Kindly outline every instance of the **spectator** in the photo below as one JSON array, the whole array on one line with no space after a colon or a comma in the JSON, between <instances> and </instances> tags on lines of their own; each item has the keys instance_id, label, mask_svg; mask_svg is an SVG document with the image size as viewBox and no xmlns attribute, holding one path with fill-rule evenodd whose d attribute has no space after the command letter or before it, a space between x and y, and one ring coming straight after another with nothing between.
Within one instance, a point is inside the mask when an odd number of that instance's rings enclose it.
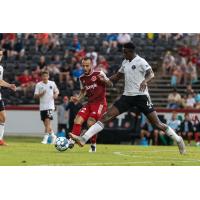
<instances>
[{"instance_id":1,"label":"spectator","mask_svg":"<svg viewBox=\"0 0 200 200\"><path fill-rule=\"evenodd\" d=\"M173 55L172 55L170 51L167 51L164 57L162 65L163 73L163 75L169 74L173 71L172 70L175 65L175 59Z\"/></svg>"},{"instance_id":2,"label":"spectator","mask_svg":"<svg viewBox=\"0 0 200 200\"><path fill-rule=\"evenodd\" d=\"M66 107L66 111L70 110L69 111L69 132L71 132L73 126L74 120L76 115L80 109L81 107L82 109L82 104L78 102L74 102L76 103L70 101L68 105ZM78 96L78 94L74 94L77 96Z\"/></svg>"},{"instance_id":3,"label":"spectator","mask_svg":"<svg viewBox=\"0 0 200 200\"><path fill-rule=\"evenodd\" d=\"M99 54L98 60L98 64L96 68L94 69L97 70L101 70L105 73L107 74L109 66L109 65L104 56L100 55Z\"/></svg>"},{"instance_id":4,"label":"spectator","mask_svg":"<svg viewBox=\"0 0 200 200\"><path fill-rule=\"evenodd\" d=\"M76 52L76 51L80 51L81 47L80 43L78 39L78 36L76 35L74 35L73 40L69 47L69 49Z\"/></svg>"},{"instance_id":5,"label":"spectator","mask_svg":"<svg viewBox=\"0 0 200 200\"><path fill-rule=\"evenodd\" d=\"M169 125L167 126L170 126L173 130L174 128L175 132L177 132L181 123L182 122L178 119L177 118L177 114L178 113L174 112L173 111L171 119L169 120L167 124Z\"/></svg>"},{"instance_id":6,"label":"spectator","mask_svg":"<svg viewBox=\"0 0 200 200\"><path fill-rule=\"evenodd\" d=\"M36 40L36 45L35 43L36 51L38 51L47 50L47 48L49 41L49 34L47 33L37 33L39 34L35 34Z\"/></svg>"},{"instance_id":7,"label":"spectator","mask_svg":"<svg viewBox=\"0 0 200 200\"><path fill-rule=\"evenodd\" d=\"M196 109L200 109L200 92L194 95L195 97L196 106L195 107Z\"/></svg>"},{"instance_id":8,"label":"spectator","mask_svg":"<svg viewBox=\"0 0 200 200\"><path fill-rule=\"evenodd\" d=\"M191 109L195 107L195 103L196 103L195 99L192 94L189 94L186 99L185 106L185 108Z\"/></svg>"},{"instance_id":9,"label":"spectator","mask_svg":"<svg viewBox=\"0 0 200 200\"><path fill-rule=\"evenodd\" d=\"M75 52L74 57L75 55L75 57L78 62L82 61L82 59L86 56L86 52L84 47L81 47L80 51Z\"/></svg>"},{"instance_id":10,"label":"spectator","mask_svg":"<svg viewBox=\"0 0 200 200\"><path fill-rule=\"evenodd\" d=\"M55 48L60 46L59 35L59 34L52 33L54 34L49 34L49 50L55 49Z\"/></svg>"},{"instance_id":11,"label":"spectator","mask_svg":"<svg viewBox=\"0 0 200 200\"><path fill-rule=\"evenodd\" d=\"M148 121L147 119L146 121L141 127L140 136L140 140L141 138L140 144L144 144L146 142L143 142L147 140L148 145L150 145L151 134L153 130L153 127L152 126Z\"/></svg>"},{"instance_id":12,"label":"spectator","mask_svg":"<svg viewBox=\"0 0 200 200\"><path fill-rule=\"evenodd\" d=\"M44 70L45 67L46 69L47 65L45 56L40 56L40 61L39 59L38 65L41 70Z\"/></svg>"},{"instance_id":13,"label":"spectator","mask_svg":"<svg viewBox=\"0 0 200 200\"><path fill-rule=\"evenodd\" d=\"M69 77L70 69L70 65L67 65L66 63L62 66L61 67L59 77L59 82L61 83L67 80L68 75Z\"/></svg>"},{"instance_id":14,"label":"spectator","mask_svg":"<svg viewBox=\"0 0 200 200\"><path fill-rule=\"evenodd\" d=\"M117 39L118 35L114 33L110 33L112 34L107 34L106 38L105 39L102 44L103 47L108 49L105 51L108 53L110 53L111 49L113 49L117 48Z\"/></svg>"},{"instance_id":15,"label":"spectator","mask_svg":"<svg viewBox=\"0 0 200 200\"><path fill-rule=\"evenodd\" d=\"M182 101L181 95L179 94L175 88L174 87L172 94L171 92L168 96L168 103L167 108L176 109L181 107Z\"/></svg>"},{"instance_id":16,"label":"spectator","mask_svg":"<svg viewBox=\"0 0 200 200\"><path fill-rule=\"evenodd\" d=\"M66 111L66 107L68 106L69 102L69 100L67 96L64 96L63 99L63 103L61 104L57 107L58 121L58 132L61 132L64 128L65 134L65 136L68 137L69 121L69 110Z\"/></svg>"},{"instance_id":17,"label":"spectator","mask_svg":"<svg viewBox=\"0 0 200 200\"><path fill-rule=\"evenodd\" d=\"M191 94L194 95L194 91L191 84L190 84L188 85L187 86L185 92L186 96L187 95Z\"/></svg>"},{"instance_id":18,"label":"spectator","mask_svg":"<svg viewBox=\"0 0 200 200\"><path fill-rule=\"evenodd\" d=\"M192 53L192 49L188 47L186 46L188 45L183 45L183 46L179 48L178 52L180 56L185 57L190 57Z\"/></svg>"},{"instance_id":19,"label":"spectator","mask_svg":"<svg viewBox=\"0 0 200 200\"><path fill-rule=\"evenodd\" d=\"M17 79L19 81L20 85L18 88L18 90L22 90L26 96L27 93L29 89L30 91L32 87L32 78L30 74L29 76L29 71L27 70L25 70L22 75L18 76Z\"/></svg>"},{"instance_id":20,"label":"spectator","mask_svg":"<svg viewBox=\"0 0 200 200\"><path fill-rule=\"evenodd\" d=\"M183 122L182 122L180 126L180 130L179 130L182 137L188 140L188 145L191 145L191 141L193 136L194 129L193 131L193 125L190 118L189 113L185 113L185 118Z\"/></svg>"},{"instance_id":21,"label":"spectator","mask_svg":"<svg viewBox=\"0 0 200 200\"><path fill-rule=\"evenodd\" d=\"M190 83L188 84L191 84L197 81L197 74L196 65L193 64L192 61L189 61L187 66L186 69L184 83L186 84Z\"/></svg>"},{"instance_id":22,"label":"spectator","mask_svg":"<svg viewBox=\"0 0 200 200\"><path fill-rule=\"evenodd\" d=\"M23 44L21 40L22 39L17 39L17 41L14 46L14 50L19 57L23 57L25 52L25 49Z\"/></svg>"},{"instance_id":23,"label":"spectator","mask_svg":"<svg viewBox=\"0 0 200 200\"><path fill-rule=\"evenodd\" d=\"M90 47L89 50L90 51L86 54L86 58L87 57L91 58L93 66L94 67L98 66L97 65L97 63L98 53L96 52L94 47Z\"/></svg>"},{"instance_id":24,"label":"spectator","mask_svg":"<svg viewBox=\"0 0 200 200\"><path fill-rule=\"evenodd\" d=\"M80 77L84 72L84 71L80 63L78 63L77 62L76 67L73 71L72 73L73 75L74 80L75 78L75 81L80 78Z\"/></svg>"},{"instance_id":25,"label":"spectator","mask_svg":"<svg viewBox=\"0 0 200 200\"><path fill-rule=\"evenodd\" d=\"M196 144L196 146L200 146L200 122L197 116L195 116L194 125L194 136Z\"/></svg>"},{"instance_id":26,"label":"spectator","mask_svg":"<svg viewBox=\"0 0 200 200\"><path fill-rule=\"evenodd\" d=\"M180 66L178 65L177 65L173 68L175 69L172 69L171 84L172 87L176 87L178 85L176 84L180 84L183 76L183 72Z\"/></svg>"}]
</instances>

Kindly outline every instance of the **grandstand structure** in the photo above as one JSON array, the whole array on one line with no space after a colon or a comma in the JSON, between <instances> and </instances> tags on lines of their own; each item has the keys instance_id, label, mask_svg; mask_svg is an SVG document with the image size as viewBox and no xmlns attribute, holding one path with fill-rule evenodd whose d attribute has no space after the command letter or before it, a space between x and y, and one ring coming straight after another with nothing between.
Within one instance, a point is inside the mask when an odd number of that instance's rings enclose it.
<instances>
[{"instance_id":1,"label":"grandstand structure","mask_svg":"<svg viewBox=\"0 0 200 200\"><path fill-rule=\"evenodd\" d=\"M123 58L120 49L115 49L108 52L106 48L102 44L108 34L102 33L94 33L90 34L82 33L76 34L69 33L65 34L55 34L60 45L55 45L55 47L43 50L38 50L36 47L37 40L34 34L16 34L16 38L14 42L20 41L23 46L25 54L22 56L15 55L11 56L4 56L3 65L5 67L4 78L10 82L14 82L19 85L15 77L23 73L25 70L29 70L30 73L36 69L41 55L45 56L47 63L51 64L53 55L59 55L63 65L71 65L69 57L65 56L65 52L70 49L70 45L75 35L76 35L82 48L84 48L87 53L91 49L93 49L100 55L104 56L109 65L108 72L108 76L112 75L119 68ZM167 97L172 88L170 84L170 76L168 75L162 76L161 69L162 61L166 51L176 52L179 47L185 44L190 45L190 35L186 35L180 39L176 40L172 37L167 39L163 38L152 39L147 37L146 34L138 34L130 34L132 40L136 45L138 54L146 59L152 67L155 73L155 77L149 85L150 94L153 102L156 107L166 107L167 103ZM25 94L21 91L17 91L15 95L10 91L3 89L3 96L7 105L30 105L37 104L33 98L33 91L30 91ZM74 88L67 87L65 83L60 83L58 76L51 75L51 77L57 84L61 92L61 96L68 95L72 95L72 90L79 90L78 81L74 81ZM110 104L115 98L121 94L123 86L123 81L118 82L114 88L109 88L107 92L108 94L108 100ZM200 84L199 80L193 85L193 89L197 92L199 92ZM186 87L185 85L178 85L177 88L182 95ZM12 45L2 45L6 52L10 49ZM73 64L70 69L70 74L72 74ZM3 42L3 35L1 39ZM57 103L62 99L60 98Z\"/></svg>"}]
</instances>

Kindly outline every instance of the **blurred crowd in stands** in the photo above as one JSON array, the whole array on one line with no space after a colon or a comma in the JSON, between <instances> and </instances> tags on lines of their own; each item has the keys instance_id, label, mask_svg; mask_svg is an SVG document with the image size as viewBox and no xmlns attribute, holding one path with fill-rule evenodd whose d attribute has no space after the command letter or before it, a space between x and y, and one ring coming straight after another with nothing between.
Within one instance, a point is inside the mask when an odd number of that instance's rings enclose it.
<instances>
[{"instance_id":1,"label":"blurred crowd in stands","mask_svg":"<svg viewBox=\"0 0 200 200\"><path fill-rule=\"evenodd\" d=\"M64 108L68 102L68 97L79 91L79 77L84 73L81 64L81 59L88 55L92 60L93 68L97 70L102 70L109 76L119 69L122 59L122 48L123 44L132 41L136 44L139 55L145 57L159 77L169 76L171 80L169 84L173 90L168 96L168 101L167 108L175 109L180 108L200 108L200 90L194 90L194 85L198 83L199 70L200 64L200 34L194 34L146 33L142 34L138 33L133 34L123 33L96 34L78 33L80 34L64 33L60 34L56 33L29 33L25 34L17 33L2 33L0 36L0 46L4 51L4 57L2 63L4 67L4 79L13 82L17 85L17 91L15 95L12 91L2 89L6 104L12 105L35 104L35 99L33 99L33 91L36 83L41 80L40 73L44 70L48 70L50 74L50 79L55 81L59 88L61 93L56 103L61 105L58 108L58 113L60 117L58 129L60 132L67 122L69 128L73 122L74 112L81 105L74 105L67 115ZM173 113L171 120L167 122L168 124L187 139L189 145L194 137L198 146L199 144L200 126L199 119L191 121L190 117L186 114L183 120L177 113ZM147 121L143 120L135 130L139 135L141 140L140 144L169 145L172 143L167 136L150 125ZM120 127L124 127L126 131L132 128L133 123L130 120L132 115L128 115ZM111 121L106 128L111 130L118 126L116 121ZM179 87L184 87L184 93L179 93ZM122 131L120 128L120 135Z\"/></svg>"},{"instance_id":2,"label":"blurred crowd in stands","mask_svg":"<svg viewBox=\"0 0 200 200\"><path fill-rule=\"evenodd\" d=\"M183 116L178 113L174 111L171 116L171 119L167 120L164 117L164 115L160 115L159 117L162 122L167 124L172 128L187 141L187 145L192 145L192 140L194 140L196 144L196 146L200 146L200 121L197 115L193 115L193 118L189 113L185 113L184 116ZM141 130L140 131L140 144L143 145L172 145L173 141L163 132L152 126L144 116L143 115L144 120L142 120L140 126Z\"/></svg>"},{"instance_id":3,"label":"blurred crowd in stands","mask_svg":"<svg viewBox=\"0 0 200 200\"><path fill-rule=\"evenodd\" d=\"M71 96L75 92L79 90L79 78L83 72L81 65L81 59L86 56L91 57L94 69L102 70L109 76L121 66L122 56L121 52L123 44L132 41L136 44L138 53L147 59L155 70L159 71L158 67L162 64L163 74L171 75L171 87L176 88L179 84L188 85L195 84L198 80L198 69L200 65L200 38L199 34L191 34L149 33L141 34L137 33L133 34L123 33L96 34L78 33L80 34L64 33L60 34L56 33L28 33L24 34L18 33L2 33L0 36L0 45L4 50L4 59L2 64L5 69L4 75L5 79L17 83L17 93L10 95L10 90L4 93L5 100L7 104L34 104L36 100L32 99L34 86L40 79L40 72L47 69L50 73L51 79L56 82L61 91L59 102L61 102L63 96ZM191 91L181 98L176 91L169 95L169 108L190 107L200 108L200 94L193 92L191 87Z\"/></svg>"}]
</instances>

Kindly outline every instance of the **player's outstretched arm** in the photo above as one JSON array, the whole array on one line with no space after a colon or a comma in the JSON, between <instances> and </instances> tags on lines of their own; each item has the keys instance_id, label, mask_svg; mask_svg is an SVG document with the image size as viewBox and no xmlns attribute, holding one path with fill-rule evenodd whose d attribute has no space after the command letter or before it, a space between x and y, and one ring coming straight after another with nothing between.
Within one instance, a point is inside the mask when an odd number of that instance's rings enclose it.
<instances>
[{"instance_id":1,"label":"player's outstretched arm","mask_svg":"<svg viewBox=\"0 0 200 200\"><path fill-rule=\"evenodd\" d=\"M124 74L119 72L116 73L109 78L111 82L116 83L117 82L124 77Z\"/></svg>"},{"instance_id":2,"label":"player's outstretched arm","mask_svg":"<svg viewBox=\"0 0 200 200\"><path fill-rule=\"evenodd\" d=\"M99 80L104 83L107 87L112 87L113 85L112 81L103 73L102 73L98 75Z\"/></svg>"},{"instance_id":3,"label":"player's outstretched arm","mask_svg":"<svg viewBox=\"0 0 200 200\"><path fill-rule=\"evenodd\" d=\"M16 91L16 87L15 84L10 84L7 82L3 80L0 80L0 86L3 87L9 88L14 91Z\"/></svg>"}]
</instances>

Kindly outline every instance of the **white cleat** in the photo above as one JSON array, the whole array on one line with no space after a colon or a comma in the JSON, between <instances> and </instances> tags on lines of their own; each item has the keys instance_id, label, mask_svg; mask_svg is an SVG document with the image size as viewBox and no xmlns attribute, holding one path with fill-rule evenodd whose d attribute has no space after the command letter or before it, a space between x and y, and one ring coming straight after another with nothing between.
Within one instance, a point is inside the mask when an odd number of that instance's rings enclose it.
<instances>
[{"instance_id":1,"label":"white cleat","mask_svg":"<svg viewBox=\"0 0 200 200\"><path fill-rule=\"evenodd\" d=\"M47 144L47 141L42 140L41 143L43 144Z\"/></svg>"},{"instance_id":2,"label":"white cleat","mask_svg":"<svg viewBox=\"0 0 200 200\"><path fill-rule=\"evenodd\" d=\"M45 134L42 141L40 142L43 144L48 144L48 139L49 135L47 134Z\"/></svg>"},{"instance_id":3,"label":"white cleat","mask_svg":"<svg viewBox=\"0 0 200 200\"><path fill-rule=\"evenodd\" d=\"M91 144L91 147L89 151L91 153L95 153L96 151L96 144Z\"/></svg>"},{"instance_id":4,"label":"white cleat","mask_svg":"<svg viewBox=\"0 0 200 200\"><path fill-rule=\"evenodd\" d=\"M83 147L84 146L86 142L83 137L74 135L75 134L69 133L70 138L74 140L80 147Z\"/></svg>"},{"instance_id":5,"label":"white cleat","mask_svg":"<svg viewBox=\"0 0 200 200\"><path fill-rule=\"evenodd\" d=\"M180 141L178 142L177 143L179 150L180 154L186 154L186 151L185 144L181 136L180 137Z\"/></svg>"}]
</instances>

